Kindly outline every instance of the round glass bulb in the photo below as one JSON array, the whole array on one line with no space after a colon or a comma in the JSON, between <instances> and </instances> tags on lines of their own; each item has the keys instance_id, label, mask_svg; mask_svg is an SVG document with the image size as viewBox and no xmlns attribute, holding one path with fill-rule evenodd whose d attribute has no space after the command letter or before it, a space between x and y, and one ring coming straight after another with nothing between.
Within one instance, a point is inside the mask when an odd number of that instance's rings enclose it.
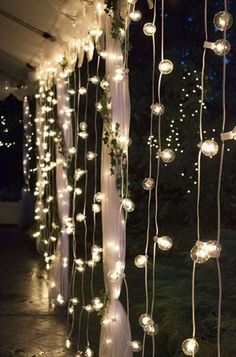
<instances>
[{"instance_id":1,"label":"round glass bulb","mask_svg":"<svg viewBox=\"0 0 236 357\"><path fill-rule=\"evenodd\" d=\"M152 104L150 108L151 108L151 112L155 115L158 116L164 114L165 110L164 106L162 104L158 103L153 103L155 104Z\"/></svg>"},{"instance_id":2,"label":"round glass bulb","mask_svg":"<svg viewBox=\"0 0 236 357\"><path fill-rule=\"evenodd\" d=\"M218 153L219 147L217 143L213 140L207 140L200 144L200 148L203 154L208 157L212 157L216 155Z\"/></svg>"},{"instance_id":3,"label":"round glass bulb","mask_svg":"<svg viewBox=\"0 0 236 357\"><path fill-rule=\"evenodd\" d=\"M145 178L142 183L143 188L146 190L152 190L154 188L155 184L154 180L151 178Z\"/></svg>"},{"instance_id":4,"label":"round glass bulb","mask_svg":"<svg viewBox=\"0 0 236 357\"><path fill-rule=\"evenodd\" d=\"M108 89L109 87L109 82L107 80L103 79L100 84L101 88L104 90Z\"/></svg>"},{"instance_id":5,"label":"round glass bulb","mask_svg":"<svg viewBox=\"0 0 236 357\"><path fill-rule=\"evenodd\" d=\"M80 87L78 91L80 95L83 95L87 93L87 89L84 87Z\"/></svg>"},{"instance_id":6,"label":"round glass bulb","mask_svg":"<svg viewBox=\"0 0 236 357\"><path fill-rule=\"evenodd\" d=\"M233 23L233 19L232 15L228 12L224 11L220 11L214 16L214 20L213 21L214 25L218 30L223 31L230 29Z\"/></svg>"},{"instance_id":7,"label":"round glass bulb","mask_svg":"<svg viewBox=\"0 0 236 357\"><path fill-rule=\"evenodd\" d=\"M141 21L139 20L142 18L142 14L139 10L135 10L131 12L130 15L129 14L131 20L135 22Z\"/></svg>"},{"instance_id":8,"label":"round glass bulb","mask_svg":"<svg viewBox=\"0 0 236 357\"><path fill-rule=\"evenodd\" d=\"M144 327L144 331L149 335L152 336L157 334L158 332L158 325L153 322L152 320L151 322Z\"/></svg>"},{"instance_id":9,"label":"round glass bulb","mask_svg":"<svg viewBox=\"0 0 236 357\"><path fill-rule=\"evenodd\" d=\"M76 220L79 222L83 222L86 218L86 216L84 214L80 213L79 212L76 216Z\"/></svg>"},{"instance_id":10,"label":"round glass bulb","mask_svg":"<svg viewBox=\"0 0 236 357\"><path fill-rule=\"evenodd\" d=\"M101 192L97 192L94 197L95 201L97 202L101 202L103 198L103 194Z\"/></svg>"},{"instance_id":11,"label":"round glass bulb","mask_svg":"<svg viewBox=\"0 0 236 357\"><path fill-rule=\"evenodd\" d=\"M207 248L208 254L210 258L219 258L220 256L220 255L222 248L221 244L217 241L216 240L212 240L205 243L207 244Z\"/></svg>"},{"instance_id":12,"label":"round glass bulb","mask_svg":"<svg viewBox=\"0 0 236 357\"><path fill-rule=\"evenodd\" d=\"M85 356L88 357L93 357L94 355L93 349L92 351L90 347L86 347L85 352Z\"/></svg>"},{"instance_id":13,"label":"round glass bulb","mask_svg":"<svg viewBox=\"0 0 236 357\"><path fill-rule=\"evenodd\" d=\"M146 314L142 314L139 318L139 324L143 327L144 327L151 323L152 321L152 319L150 315L145 313Z\"/></svg>"},{"instance_id":14,"label":"round glass bulb","mask_svg":"<svg viewBox=\"0 0 236 357\"><path fill-rule=\"evenodd\" d=\"M172 62L169 60L165 59L160 62L158 67L160 72L165 75L168 74L170 74L173 70L174 67Z\"/></svg>"},{"instance_id":15,"label":"round glass bulb","mask_svg":"<svg viewBox=\"0 0 236 357\"><path fill-rule=\"evenodd\" d=\"M97 154L91 151L88 151L86 155L87 160L90 161L94 160L97 155Z\"/></svg>"},{"instance_id":16,"label":"round glass bulb","mask_svg":"<svg viewBox=\"0 0 236 357\"><path fill-rule=\"evenodd\" d=\"M143 28L143 31L146 36L153 36L155 34L156 30L156 26L152 23L146 23Z\"/></svg>"},{"instance_id":17,"label":"round glass bulb","mask_svg":"<svg viewBox=\"0 0 236 357\"><path fill-rule=\"evenodd\" d=\"M146 266L148 258L147 260L147 256L143 255L138 255L135 259L134 261L135 265L139 268L144 268Z\"/></svg>"},{"instance_id":18,"label":"round glass bulb","mask_svg":"<svg viewBox=\"0 0 236 357\"><path fill-rule=\"evenodd\" d=\"M185 340L184 340L182 344L182 350L185 355L190 356L195 356L199 349L199 347L198 343L195 338L190 338Z\"/></svg>"},{"instance_id":19,"label":"round glass bulb","mask_svg":"<svg viewBox=\"0 0 236 357\"><path fill-rule=\"evenodd\" d=\"M157 242L158 246L160 250L167 251L171 249L173 244L173 243L172 239L168 236L164 236L160 237L154 237L154 241Z\"/></svg>"},{"instance_id":20,"label":"round glass bulb","mask_svg":"<svg viewBox=\"0 0 236 357\"><path fill-rule=\"evenodd\" d=\"M99 213L101 210L101 206L99 204L95 203L96 204L92 204L92 211L95 213Z\"/></svg>"},{"instance_id":21,"label":"round glass bulb","mask_svg":"<svg viewBox=\"0 0 236 357\"><path fill-rule=\"evenodd\" d=\"M79 126L82 131L86 131L88 126L84 121L82 121Z\"/></svg>"},{"instance_id":22,"label":"round glass bulb","mask_svg":"<svg viewBox=\"0 0 236 357\"><path fill-rule=\"evenodd\" d=\"M229 42L227 40L221 39L219 40L217 40L214 44L214 45L213 49L216 54L220 56L224 56L228 54L230 50L231 47Z\"/></svg>"},{"instance_id":23,"label":"round glass bulb","mask_svg":"<svg viewBox=\"0 0 236 357\"><path fill-rule=\"evenodd\" d=\"M95 297L92 301L92 305L94 310L97 311L101 310L101 308L105 305L100 301L102 300L98 297Z\"/></svg>"},{"instance_id":24,"label":"round glass bulb","mask_svg":"<svg viewBox=\"0 0 236 357\"><path fill-rule=\"evenodd\" d=\"M163 149L165 150L161 151L160 156L163 162L168 163L170 163L174 161L176 155L175 154L173 150L169 149Z\"/></svg>"},{"instance_id":25,"label":"round glass bulb","mask_svg":"<svg viewBox=\"0 0 236 357\"><path fill-rule=\"evenodd\" d=\"M130 345L133 352L140 352L142 349L142 342L141 342L137 340L133 340L135 341L132 341L128 344Z\"/></svg>"},{"instance_id":26,"label":"round glass bulb","mask_svg":"<svg viewBox=\"0 0 236 357\"><path fill-rule=\"evenodd\" d=\"M202 264L208 261L209 260L209 256L207 247L207 243L205 242L199 241L198 240L192 249L191 248L190 255L192 259L195 263Z\"/></svg>"},{"instance_id":27,"label":"round glass bulb","mask_svg":"<svg viewBox=\"0 0 236 357\"><path fill-rule=\"evenodd\" d=\"M81 139L86 139L88 137L88 133L86 131L82 131L78 133L79 137L83 138Z\"/></svg>"},{"instance_id":28,"label":"round glass bulb","mask_svg":"<svg viewBox=\"0 0 236 357\"><path fill-rule=\"evenodd\" d=\"M122 200L122 205L123 209L127 212L131 212L134 211L135 207L135 206L134 202L130 199L128 198L126 198Z\"/></svg>"}]
</instances>

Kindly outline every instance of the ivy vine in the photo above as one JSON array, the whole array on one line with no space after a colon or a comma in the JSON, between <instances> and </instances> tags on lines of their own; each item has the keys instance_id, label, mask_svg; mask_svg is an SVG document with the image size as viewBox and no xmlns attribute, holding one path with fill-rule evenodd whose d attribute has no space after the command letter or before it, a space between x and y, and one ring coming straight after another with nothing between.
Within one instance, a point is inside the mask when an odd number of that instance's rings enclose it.
<instances>
[{"instance_id":1,"label":"ivy vine","mask_svg":"<svg viewBox=\"0 0 236 357\"><path fill-rule=\"evenodd\" d=\"M115 126L112 126L110 118L110 113L107 107L108 105L108 93L105 92L102 96L100 100L102 107L100 114L103 119L104 123L103 143L106 145L109 150L109 156L111 161L110 174L116 176L116 187L122 196L122 194L129 196L128 189L126 183L122 188L122 179L126 177L127 171L127 164L126 166L127 159L127 155L124 150L119 141L120 129L120 124L116 122ZM121 191L123 187L123 193Z\"/></svg>"}]
</instances>

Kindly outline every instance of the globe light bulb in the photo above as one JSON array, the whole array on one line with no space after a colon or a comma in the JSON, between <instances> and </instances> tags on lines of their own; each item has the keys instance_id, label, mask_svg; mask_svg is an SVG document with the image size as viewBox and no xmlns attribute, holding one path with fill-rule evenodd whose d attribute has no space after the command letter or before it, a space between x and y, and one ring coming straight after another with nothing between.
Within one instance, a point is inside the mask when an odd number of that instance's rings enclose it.
<instances>
[{"instance_id":1,"label":"globe light bulb","mask_svg":"<svg viewBox=\"0 0 236 357\"><path fill-rule=\"evenodd\" d=\"M66 342L66 348L69 349L71 345L71 343L69 339L67 339Z\"/></svg>"},{"instance_id":2,"label":"globe light bulb","mask_svg":"<svg viewBox=\"0 0 236 357\"><path fill-rule=\"evenodd\" d=\"M195 263L202 264L208 261L209 260L209 256L208 251L207 244L206 242L198 241L197 241L192 249L191 248L190 255L192 259Z\"/></svg>"},{"instance_id":3,"label":"globe light bulb","mask_svg":"<svg viewBox=\"0 0 236 357\"><path fill-rule=\"evenodd\" d=\"M160 62L158 67L160 72L165 75L170 74L173 70L174 67L172 62L170 60L166 59L165 59Z\"/></svg>"},{"instance_id":4,"label":"globe light bulb","mask_svg":"<svg viewBox=\"0 0 236 357\"><path fill-rule=\"evenodd\" d=\"M220 256L220 252L221 254L222 247L220 243L221 242L219 242L215 240L211 240L206 243L207 244L207 248L208 254L210 258L219 258Z\"/></svg>"},{"instance_id":5,"label":"globe light bulb","mask_svg":"<svg viewBox=\"0 0 236 357\"><path fill-rule=\"evenodd\" d=\"M185 355L190 356L195 356L199 349L199 347L198 343L195 338L190 338L185 340L184 340L182 344L182 350Z\"/></svg>"},{"instance_id":6,"label":"globe light bulb","mask_svg":"<svg viewBox=\"0 0 236 357\"><path fill-rule=\"evenodd\" d=\"M80 213L79 212L76 216L76 220L79 222L83 222L86 218L86 216L84 214Z\"/></svg>"},{"instance_id":7,"label":"globe light bulb","mask_svg":"<svg viewBox=\"0 0 236 357\"><path fill-rule=\"evenodd\" d=\"M86 131L88 126L86 122L81 122L79 125L79 126L82 131Z\"/></svg>"},{"instance_id":8,"label":"globe light bulb","mask_svg":"<svg viewBox=\"0 0 236 357\"><path fill-rule=\"evenodd\" d=\"M158 245L159 249L164 250L162 251L167 251L171 249L173 244L173 243L172 239L168 236L156 237L155 235L154 239L154 243L155 241Z\"/></svg>"},{"instance_id":9,"label":"globe light bulb","mask_svg":"<svg viewBox=\"0 0 236 357\"><path fill-rule=\"evenodd\" d=\"M220 56L224 56L228 54L230 52L230 48L231 48L230 44L227 40L221 39L219 40L218 40L214 43L213 50L216 54Z\"/></svg>"},{"instance_id":10,"label":"globe light bulb","mask_svg":"<svg viewBox=\"0 0 236 357\"><path fill-rule=\"evenodd\" d=\"M97 311L101 310L103 308L104 304L102 303L100 298L99 297L95 297L92 301L92 305L94 310Z\"/></svg>"},{"instance_id":11,"label":"globe light bulb","mask_svg":"<svg viewBox=\"0 0 236 357\"><path fill-rule=\"evenodd\" d=\"M144 325L144 330L148 335L153 336L157 334L158 332L158 325L156 324L152 321L150 323L145 326Z\"/></svg>"},{"instance_id":12,"label":"globe light bulb","mask_svg":"<svg viewBox=\"0 0 236 357\"><path fill-rule=\"evenodd\" d=\"M94 196L94 200L99 203L103 200L104 196L101 192L97 192Z\"/></svg>"},{"instance_id":13,"label":"globe light bulb","mask_svg":"<svg viewBox=\"0 0 236 357\"><path fill-rule=\"evenodd\" d=\"M98 254L102 253L103 249L99 246L97 245L93 245L91 249L93 255L94 254Z\"/></svg>"},{"instance_id":14,"label":"globe light bulb","mask_svg":"<svg viewBox=\"0 0 236 357\"><path fill-rule=\"evenodd\" d=\"M75 154L77 150L76 149L75 147L72 147L68 149L68 152L73 155L74 154Z\"/></svg>"},{"instance_id":15,"label":"globe light bulb","mask_svg":"<svg viewBox=\"0 0 236 357\"><path fill-rule=\"evenodd\" d=\"M151 323L152 321L152 319L150 315L145 313L146 314L142 314L139 318L139 324L143 327L144 327Z\"/></svg>"},{"instance_id":16,"label":"globe light bulb","mask_svg":"<svg viewBox=\"0 0 236 357\"><path fill-rule=\"evenodd\" d=\"M152 104L150 108L152 113L153 114L157 116L164 114L165 110L165 108L162 104L158 103L153 103L155 104Z\"/></svg>"},{"instance_id":17,"label":"globe light bulb","mask_svg":"<svg viewBox=\"0 0 236 357\"><path fill-rule=\"evenodd\" d=\"M131 212L134 211L135 207L135 206L134 202L130 199L128 198L126 198L122 200L122 205L123 209L127 212Z\"/></svg>"},{"instance_id":18,"label":"globe light bulb","mask_svg":"<svg viewBox=\"0 0 236 357\"><path fill-rule=\"evenodd\" d=\"M152 190L154 188L155 184L154 180L151 178L145 178L142 183L143 188L146 190Z\"/></svg>"},{"instance_id":19,"label":"globe light bulb","mask_svg":"<svg viewBox=\"0 0 236 357\"><path fill-rule=\"evenodd\" d=\"M217 29L221 31L225 31L231 28L231 27L233 23L233 18L231 14L229 12L225 11L219 11L214 17L213 21L214 25Z\"/></svg>"},{"instance_id":20,"label":"globe light bulb","mask_svg":"<svg viewBox=\"0 0 236 357\"><path fill-rule=\"evenodd\" d=\"M133 10L130 14L130 16L129 14L131 20L135 22L136 22L140 21L142 17L142 13L138 10Z\"/></svg>"},{"instance_id":21,"label":"globe light bulb","mask_svg":"<svg viewBox=\"0 0 236 357\"><path fill-rule=\"evenodd\" d=\"M103 90L107 90L109 87L109 82L107 80L103 79L100 84L100 85Z\"/></svg>"},{"instance_id":22,"label":"globe light bulb","mask_svg":"<svg viewBox=\"0 0 236 357\"><path fill-rule=\"evenodd\" d=\"M176 155L175 154L173 150L169 149L164 149L163 151L159 152L159 154L163 162L168 163L170 163L174 161Z\"/></svg>"},{"instance_id":23,"label":"globe light bulb","mask_svg":"<svg viewBox=\"0 0 236 357\"><path fill-rule=\"evenodd\" d=\"M199 144L200 149L202 153L206 156L211 158L217 154L219 149L219 147L217 143L213 140L207 140Z\"/></svg>"},{"instance_id":24,"label":"globe light bulb","mask_svg":"<svg viewBox=\"0 0 236 357\"><path fill-rule=\"evenodd\" d=\"M91 83L95 85L99 83L100 82L100 78L98 76L94 76L90 78Z\"/></svg>"},{"instance_id":25,"label":"globe light bulb","mask_svg":"<svg viewBox=\"0 0 236 357\"><path fill-rule=\"evenodd\" d=\"M136 267L140 268L144 268L146 266L148 259L146 255L139 255L135 258L134 263L136 266Z\"/></svg>"},{"instance_id":26,"label":"globe light bulb","mask_svg":"<svg viewBox=\"0 0 236 357\"><path fill-rule=\"evenodd\" d=\"M142 342L137 340L135 340L130 342L129 341L129 346L130 346L133 352L140 352L142 349Z\"/></svg>"},{"instance_id":27,"label":"globe light bulb","mask_svg":"<svg viewBox=\"0 0 236 357\"><path fill-rule=\"evenodd\" d=\"M146 36L153 36L155 34L156 30L156 26L152 23L146 23L143 28L143 31Z\"/></svg>"},{"instance_id":28,"label":"globe light bulb","mask_svg":"<svg viewBox=\"0 0 236 357\"><path fill-rule=\"evenodd\" d=\"M90 304L86 305L85 304L84 309L89 313L93 312L93 306Z\"/></svg>"},{"instance_id":29,"label":"globe light bulb","mask_svg":"<svg viewBox=\"0 0 236 357\"><path fill-rule=\"evenodd\" d=\"M78 91L80 95L85 95L87 93L87 89L84 87L80 87Z\"/></svg>"},{"instance_id":30,"label":"globe light bulb","mask_svg":"<svg viewBox=\"0 0 236 357\"><path fill-rule=\"evenodd\" d=\"M88 133L85 131L80 132L78 133L79 137L83 138L81 139L86 139L88 137Z\"/></svg>"},{"instance_id":31,"label":"globe light bulb","mask_svg":"<svg viewBox=\"0 0 236 357\"><path fill-rule=\"evenodd\" d=\"M86 155L87 160L90 161L94 160L96 158L97 154L91 151L88 151Z\"/></svg>"},{"instance_id":32,"label":"globe light bulb","mask_svg":"<svg viewBox=\"0 0 236 357\"><path fill-rule=\"evenodd\" d=\"M82 193L82 189L78 188L75 188L74 193L77 195L81 195Z\"/></svg>"},{"instance_id":33,"label":"globe light bulb","mask_svg":"<svg viewBox=\"0 0 236 357\"><path fill-rule=\"evenodd\" d=\"M91 259L90 261L89 259L87 263L90 268L94 268L96 266L96 262L95 262Z\"/></svg>"},{"instance_id":34,"label":"globe light bulb","mask_svg":"<svg viewBox=\"0 0 236 357\"><path fill-rule=\"evenodd\" d=\"M99 213L101 210L101 206L99 204L95 203L96 204L92 204L92 211L95 213Z\"/></svg>"},{"instance_id":35,"label":"globe light bulb","mask_svg":"<svg viewBox=\"0 0 236 357\"><path fill-rule=\"evenodd\" d=\"M88 357L93 357L94 356L94 352L93 351L90 347L86 347L85 352L85 356Z\"/></svg>"}]
</instances>

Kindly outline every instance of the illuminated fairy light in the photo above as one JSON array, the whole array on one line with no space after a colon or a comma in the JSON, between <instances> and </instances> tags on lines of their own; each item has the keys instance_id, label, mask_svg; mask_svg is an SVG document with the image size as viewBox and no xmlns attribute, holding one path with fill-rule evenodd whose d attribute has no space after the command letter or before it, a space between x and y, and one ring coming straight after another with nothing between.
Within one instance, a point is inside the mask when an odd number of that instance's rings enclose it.
<instances>
[{"instance_id":1,"label":"illuminated fairy light","mask_svg":"<svg viewBox=\"0 0 236 357\"><path fill-rule=\"evenodd\" d=\"M222 297L222 286L220 264L219 259L222 248L220 243L221 233L221 201L220 197L221 191L222 171L224 155L224 139L230 138L234 137L232 133L224 133L226 118L226 99L225 94L226 72L226 56L230 50L230 45L226 38L226 30L231 27L232 23L231 15L227 11L227 1L224 2L225 9L221 12L217 13L214 18L214 24L216 28L224 32L224 38L220 39L213 43L208 41L208 29L207 18L208 16L207 1L205 0L204 12L205 26L205 38L202 61L201 86L200 84L201 94L199 120L199 132L200 136L199 153L197 167L198 177L197 186L198 184L197 205L197 240L194 246L191 250L190 255L193 261L192 290L192 316L193 332L192 337L185 340L182 345L182 349L185 355L190 356L195 356L199 349L199 345L195 338L196 333L195 288L195 278L196 266L207 262L211 258L215 258L218 272L219 289L218 310L217 337L217 356L221 357L221 319ZM222 102L223 110L223 117L221 138L223 141L221 147L221 154L219 172L217 194L217 240L202 242L200 234L200 204L201 182L201 156L202 154L211 158L217 154L219 150L219 144L212 139L203 141L203 133L205 134L202 123L203 119L203 111L205 106L204 102L205 92L204 84L205 80L205 64L206 50L208 49L212 49L216 55L223 56ZM215 132L214 127L211 131Z\"/></svg>"}]
</instances>

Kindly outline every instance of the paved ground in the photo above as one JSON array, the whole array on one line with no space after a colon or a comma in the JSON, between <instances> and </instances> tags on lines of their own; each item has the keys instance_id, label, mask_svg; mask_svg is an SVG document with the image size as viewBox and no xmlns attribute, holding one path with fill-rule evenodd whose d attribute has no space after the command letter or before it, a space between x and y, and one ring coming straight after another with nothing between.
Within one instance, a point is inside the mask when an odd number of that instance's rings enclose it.
<instances>
[{"instance_id":1,"label":"paved ground","mask_svg":"<svg viewBox=\"0 0 236 357\"><path fill-rule=\"evenodd\" d=\"M34 357L38 356L53 357L64 357L75 356L64 349L65 333L65 324L64 317L55 312L51 312L48 307L47 291L46 287L45 274L40 256L35 251L34 245L24 233L14 228L6 228L0 227L0 357L11 357L15 356L24 357Z\"/></svg>"}]
</instances>

